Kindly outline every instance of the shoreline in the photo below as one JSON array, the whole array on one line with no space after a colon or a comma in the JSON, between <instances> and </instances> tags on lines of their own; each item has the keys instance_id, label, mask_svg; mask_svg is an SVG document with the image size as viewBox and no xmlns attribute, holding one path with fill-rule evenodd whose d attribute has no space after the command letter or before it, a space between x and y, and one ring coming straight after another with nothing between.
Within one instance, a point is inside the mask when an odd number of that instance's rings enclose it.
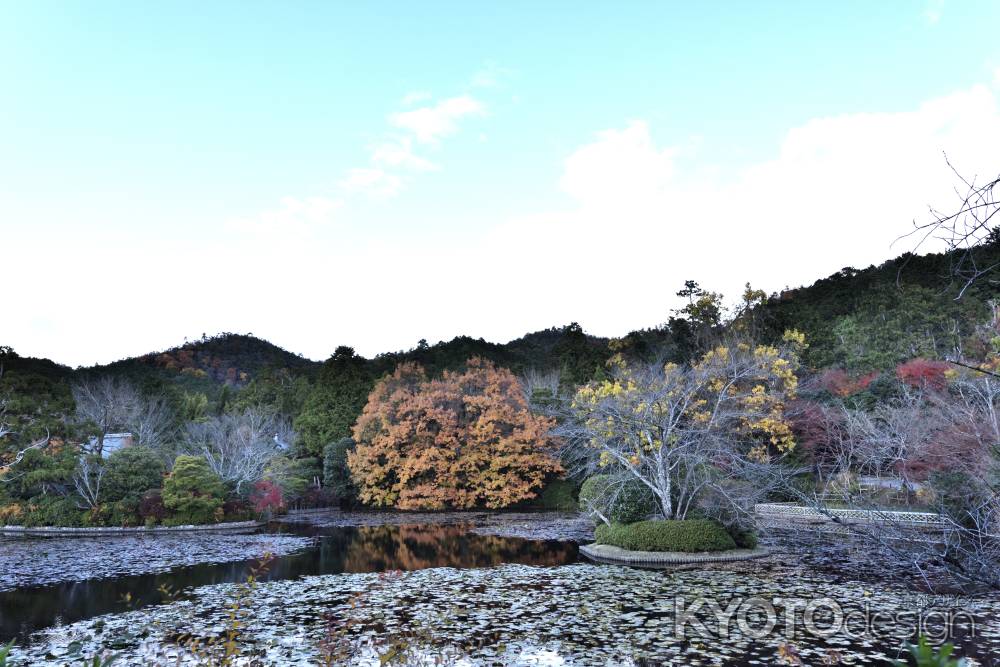
<instances>
[{"instance_id":1,"label":"shoreline","mask_svg":"<svg viewBox=\"0 0 1000 667\"><path fill-rule=\"evenodd\" d=\"M265 521L243 521L201 525L138 527L31 527L8 525L0 527L0 536L9 537L81 537L130 536L185 533L190 532L234 532L255 530L266 525Z\"/></svg>"}]
</instances>

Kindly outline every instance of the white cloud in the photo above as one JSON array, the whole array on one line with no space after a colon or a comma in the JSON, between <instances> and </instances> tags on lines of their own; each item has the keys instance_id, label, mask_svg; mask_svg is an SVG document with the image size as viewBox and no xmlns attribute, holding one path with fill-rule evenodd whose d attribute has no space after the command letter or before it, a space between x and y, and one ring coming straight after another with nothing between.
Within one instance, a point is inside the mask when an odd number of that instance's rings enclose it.
<instances>
[{"instance_id":1,"label":"white cloud","mask_svg":"<svg viewBox=\"0 0 1000 667\"><path fill-rule=\"evenodd\" d=\"M406 138L382 142L372 149L371 161L375 164L390 167L397 167L413 171L422 172L435 170L439 167L430 161L414 154L411 139Z\"/></svg>"},{"instance_id":2,"label":"white cloud","mask_svg":"<svg viewBox=\"0 0 1000 667\"><path fill-rule=\"evenodd\" d=\"M173 344L204 331L249 331L316 359L328 356L337 344L351 344L366 356L465 333L502 341L535 329L576 320L592 332L611 336L664 321L675 304L673 294L687 278L735 297L745 280L770 291L814 281L848 265L863 267L912 248L911 241L890 245L915 219L926 219L928 203L946 209L954 200L953 179L942 159L943 150L963 173L987 178L1000 172L1000 91L983 84L903 110L850 113L805 121L778 137L767 157L745 167L707 163L702 146L697 169L687 169L691 157L654 139L664 129L643 121L625 122L587 138L566 155L562 171L551 178L551 193L566 195L565 206L538 207L486 229L471 225L462 232L404 225L378 233L340 223L336 199L285 200L276 212L252 219L278 229L302 226L289 220L337 221L337 234L322 239L319 233L275 251L274 243L245 243L234 253L230 239L175 234L168 218L155 219L155 229L164 231L153 252L147 228L107 227L108 209L120 220L136 219L135 213L97 207L82 212L85 222L61 228L59 245L31 224L16 225L9 245L17 248L0 266L0 283L38 275L39 256L51 267L29 290L13 290L4 335L23 354L47 355L72 364L105 361ZM129 305L129 328L79 327L73 323L92 320L95 295ZM238 261L240 267L267 267L266 271L243 271L238 289L227 290L224 299L185 300L181 306L171 295L203 292L205 284L224 281ZM53 204L0 197L0 219L34 221L57 216L35 210ZM467 210L440 209L478 222L489 218L489 203L474 202ZM386 171L373 166L348 178L356 186L380 184ZM88 271L70 271L82 252L105 258ZM316 308L317 293L335 300L337 309ZM438 209L416 209L412 219L429 220ZM119 257L142 257L141 266L122 265ZM58 310L60 317L46 323L39 316ZM177 271L180 258L198 271ZM389 210L389 221L404 218L402 210Z\"/></svg>"},{"instance_id":3,"label":"white cloud","mask_svg":"<svg viewBox=\"0 0 1000 667\"><path fill-rule=\"evenodd\" d=\"M342 205L343 201L322 197L309 197L303 198L285 197L280 200L280 207L263 211L253 216L229 219L226 224L229 229L240 232L253 234L298 236L319 226L332 222L335 213Z\"/></svg>"},{"instance_id":4,"label":"white cloud","mask_svg":"<svg viewBox=\"0 0 1000 667\"><path fill-rule=\"evenodd\" d=\"M350 170L345 178L339 184L341 188L348 192L365 194L376 198L391 198L398 194L402 186L402 179L398 176L378 168L355 168Z\"/></svg>"},{"instance_id":5,"label":"white cloud","mask_svg":"<svg viewBox=\"0 0 1000 667\"><path fill-rule=\"evenodd\" d=\"M411 131L419 143L437 143L441 138L453 134L457 129L457 123L461 118L471 115L481 115L486 109L482 103L468 95L464 95L440 101L435 106L427 106L408 111L391 114L388 120L392 126Z\"/></svg>"},{"instance_id":6,"label":"white cloud","mask_svg":"<svg viewBox=\"0 0 1000 667\"><path fill-rule=\"evenodd\" d=\"M599 133L597 141L580 148L566 159L564 173L560 182L561 189L582 202L601 202L618 203L632 198L662 191L669 183L674 172L673 149L656 149L646 122L634 121L621 130L612 129Z\"/></svg>"},{"instance_id":7,"label":"white cloud","mask_svg":"<svg viewBox=\"0 0 1000 667\"><path fill-rule=\"evenodd\" d=\"M735 297L746 280L769 291L811 282L849 265L864 267L913 248L914 240L893 241L912 229L912 220L926 220L928 204L945 209L955 204L954 179L943 159L943 151L963 174L995 177L1000 169L1000 114L996 92L983 85L927 102L909 111L853 114L814 119L786 132L772 157L738 170L724 165L684 173L673 161L674 148L657 146L646 123L639 121L603 132L568 156L559 187L574 198L571 208L527 213L495 229L483 245L495 257L516 257L519 265L533 268L479 297L495 305L498 313L512 307L521 315L520 326L576 320L597 333L611 335L663 321L674 302L673 294L687 278ZM560 285L559 299L526 300L523 296L545 285ZM495 331L506 323L495 317L472 331ZM501 261L492 270L503 271Z\"/></svg>"},{"instance_id":8,"label":"white cloud","mask_svg":"<svg viewBox=\"0 0 1000 667\"><path fill-rule=\"evenodd\" d=\"M432 341L464 333L502 341L535 329L576 320L593 333L612 336L665 321L683 280L692 279L735 298L745 281L769 291L809 283L849 265L862 268L913 248L910 240L891 245L917 219L926 219L928 204L946 208L953 202L955 181L941 157L944 150L963 173L994 177L1000 169L1000 91L977 85L906 110L853 113L812 119L784 132L768 157L744 167L706 163L702 147L696 170L676 158L684 149L656 142L657 126L638 120L599 132L566 155L561 173L552 178L552 187L569 197L566 207L531 210L478 233L438 235L428 228L418 239L385 240L331 257L322 247L303 248L286 269L297 284L348 284L357 274L367 277L364 291L342 291L343 308L359 316L333 322L307 305L310 294L291 291L285 306L306 319L245 326L317 358L329 354L332 340L353 344L365 355L405 347L422 337ZM449 303L464 304L461 308L427 308L424 300L399 295L447 294ZM393 271L370 271L374 265L393 266ZM257 291L278 290L261 281ZM375 173L356 179L379 182ZM393 308L372 308L372 304L393 303ZM237 327L226 319L219 328Z\"/></svg>"},{"instance_id":9,"label":"white cloud","mask_svg":"<svg viewBox=\"0 0 1000 667\"><path fill-rule=\"evenodd\" d=\"M397 172L430 172L440 168L434 162L415 153L414 142L426 144L438 144L441 139L458 131L458 122L465 116L483 114L486 106L466 94L441 101L434 105L393 113L387 118L392 126L405 131L402 136L388 137L372 146L369 158L370 166L350 169L340 183L341 188L350 193L364 193L370 196L384 198L395 197L401 190L406 180ZM418 93L407 94L402 101L405 105L427 98L430 94Z\"/></svg>"}]
</instances>

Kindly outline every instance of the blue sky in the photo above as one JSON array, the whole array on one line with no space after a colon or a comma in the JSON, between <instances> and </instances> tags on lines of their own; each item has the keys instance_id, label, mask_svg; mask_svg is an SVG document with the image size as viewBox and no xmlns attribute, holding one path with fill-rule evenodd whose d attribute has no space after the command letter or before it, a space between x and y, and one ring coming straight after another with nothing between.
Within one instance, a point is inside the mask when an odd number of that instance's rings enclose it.
<instances>
[{"instance_id":1,"label":"blue sky","mask_svg":"<svg viewBox=\"0 0 1000 667\"><path fill-rule=\"evenodd\" d=\"M845 265L864 266L907 249L889 244L930 204L946 204L950 185L940 152L946 151L969 173L999 172L1000 2L551 3L2 2L0 11L0 278L13 294L0 320L0 343L72 364L90 364L172 345L207 331L249 331L317 359L344 343L370 354L465 333L497 341L576 319L593 332L611 336L665 320L679 285L688 277L733 295L748 280L770 291L814 280Z\"/></svg>"}]
</instances>

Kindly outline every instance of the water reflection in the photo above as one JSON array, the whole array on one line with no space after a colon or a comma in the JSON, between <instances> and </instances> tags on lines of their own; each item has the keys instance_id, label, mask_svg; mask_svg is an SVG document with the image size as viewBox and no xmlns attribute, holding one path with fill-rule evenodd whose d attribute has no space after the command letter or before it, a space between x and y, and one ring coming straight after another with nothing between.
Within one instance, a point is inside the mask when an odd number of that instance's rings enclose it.
<instances>
[{"instance_id":1,"label":"water reflection","mask_svg":"<svg viewBox=\"0 0 1000 667\"><path fill-rule=\"evenodd\" d=\"M552 566L574 562L579 558L575 543L482 536L470 533L468 525L409 525L314 529L297 526L281 525L271 529L310 535L316 538L315 545L299 553L278 558L272 562L264 579L290 579L308 575L413 570L435 567L476 568L511 563ZM256 561L249 560L233 563L209 564L180 568L164 574L130 576L27 588L0 593L0 643L16 637L23 642L31 632L53 625L71 623L103 614L119 612L164 601L161 588L178 591L206 585L243 581ZM126 595L131 595L131 602L123 601Z\"/></svg>"},{"instance_id":2,"label":"water reflection","mask_svg":"<svg viewBox=\"0 0 1000 667\"><path fill-rule=\"evenodd\" d=\"M566 564L577 560L577 547L574 543L534 541L478 535L468 532L468 527L431 525L380 526L357 528L343 551L344 557L343 572L365 572L395 570L411 570L439 567L467 568L486 567L509 563L549 566Z\"/></svg>"}]
</instances>

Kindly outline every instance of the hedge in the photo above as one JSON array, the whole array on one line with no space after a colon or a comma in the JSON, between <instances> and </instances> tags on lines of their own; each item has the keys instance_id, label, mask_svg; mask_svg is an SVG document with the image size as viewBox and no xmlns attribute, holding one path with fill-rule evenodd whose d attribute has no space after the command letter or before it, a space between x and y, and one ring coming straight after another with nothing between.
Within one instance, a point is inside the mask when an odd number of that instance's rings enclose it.
<instances>
[{"instance_id":1,"label":"hedge","mask_svg":"<svg viewBox=\"0 0 1000 667\"><path fill-rule=\"evenodd\" d=\"M711 520L650 520L627 524L598 525L595 531L596 542L634 551L689 552L710 552L730 550L737 548L736 543L723 526Z\"/></svg>"}]
</instances>

